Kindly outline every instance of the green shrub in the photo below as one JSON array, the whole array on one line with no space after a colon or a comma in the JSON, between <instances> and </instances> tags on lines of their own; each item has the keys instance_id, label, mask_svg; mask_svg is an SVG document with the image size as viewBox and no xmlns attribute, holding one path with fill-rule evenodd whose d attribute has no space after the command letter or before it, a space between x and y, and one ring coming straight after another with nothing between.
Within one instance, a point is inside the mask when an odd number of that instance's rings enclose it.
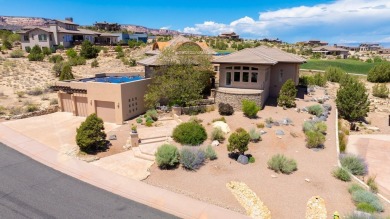
<instances>
[{"instance_id":1,"label":"green shrub","mask_svg":"<svg viewBox=\"0 0 390 219\"><path fill-rule=\"evenodd\" d=\"M20 49L16 49L18 50L15 50L10 53L10 57L13 58L20 58L24 56L24 52Z\"/></svg>"},{"instance_id":2,"label":"green shrub","mask_svg":"<svg viewBox=\"0 0 390 219\"><path fill-rule=\"evenodd\" d=\"M145 114L146 115L145 120L146 122L150 122L153 123L154 121L151 117Z\"/></svg>"},{"instance_id":3,"label":"green shrub","mask_svg":"<svg viewBox=\"0 0 390 219\"><path fill-rule=\"evenodd\" d=\"M59 77L61 73L63 68L65 65L69 65L68 63L64 62L57 62L59 63L55 63L52 68L53 71L56 77Z\"/></svg>"},{"instance_id":4,"label":"green shrub","mask_svg":"<svg viewBox=\"0 0 390 219\"><path fill-rule=\"evenodd\" d=\"M98 59L94 59L91 63L91 67L94 68L98 67L99 65L98 61L96 60Z\"/></svg>"},{"instance_id":5,"label":"green shrub","mask_svg":"<svg viewBox=\"0 0 390 219\"><path fill-rule=\"evenodd\" d=\"M383 98L387 98L389 95L389 87L388 89L385 83L381 83L383 84L375 84L372 89L372 95L376 97Z\"/></svg>"},{"instance_id":6,"label":"green shrub","mask_svg":"<svg viewBox=\"0 0 390 219\"><path fill-rule=\"evenodd\" d=\"M78 54L77 53L73 48L71 48L67 50L66 53L66 54L69 59L77 57Z\"/></svg>"},{"instance_id":7,"label":"green shrub","mask_svg":"<svg viewBox=\"0 0 390 219\"><path fill-rule=\"evenodd\" d=\"M104 131L104 124L102 119L96 116L98 115L94 114L90 114L86 119L80 126L76 131L77 132L76 137L76 141L78 146L79 146L81 151L89 153L92 152L92 153L105 148L106 146L106 134Z\"/></svg>"},{"instance_id":8,"label":"green shrub","mask_svg":"<svg viewBox=\"0 0 390 219\"><path fill-rule=\"evenodd\" d=\"M369 187L371 192L376 193L378 193L378 186L375 180L376 176L370 176L367 180L367 184Z\"/></svg>"},{"instance_id":9,"label":"green shrub","mask_svg":"<svg viewBox=\"0 0 390 219\"><path fill-rule=\"evenodd\" d=\"M314 131L322 133L322 134L326 134L327 130L327 126L325 122L319 122L309 121L305 121L303 125L303 130L305 133L309 131Z\"/></svg>"},{"instance_id":10,"label":"green shrub","mask_svg":"<svg viewBox=\"0 0 390 219\"><path fill-rule=\"evenodd\" d=\"M357 204L362 203L367 203L374 207L377 212L381 212L384 210L383 206L380 201L376 195L369 191L363 190L359 190L352 193L352 197L353 201Z\"/></svg>"},{"instance_id":11,"label":"green shrub","mask_svg":"<svg viewBox=\"0 0 390 219\"><path fill-rule=\"evenodd\" d=\"M44 53L43 55L42 52L41 48L37 45L35 45L31 50L29 55L28 56L29 61L43 61L44 57Z\"/></svg>"},{"instance_id":12,"label":"green shrub","mask_svg":"<svg viewBox=\"0 0 390 219\"><path fill-rule=\"evenodd\" d=\"M156 159L156 162L159 168L163 169L167 169L175 167L179 162L179 152L176 146L168 144L164 144L158 148L155 155Z\"/></svg>"},{"instance_id":13,"label":"green shrub","mask_svg":"<svg viewBox=\"0 0 390 219\"><path fill-rule=\"evenodd\" d=\"M58 99L56 98L52 98L50 101L50 105L57 105L58 103Z\"/></svg>"},{"instance_id":14,"label":"green shrub","mask_svg":"<svg viewBox=\"0 0 390 219\"><path fill-rule=\"evenodd\" d=\"M12 44L7 40L3 40L2 45L2 49L7 50L11 50L12 48Z\"/></svg>"},{"instance_id":15,"label":"green shrub","mask_svg":"<svg viewBox=\"0 0 390 219\"><path fill-rule=\"evenodd\" d=\"M123 52L118 52L116 56L116 59L119 59L124 57L125 56Z\"/></svg>"},{"instance_id":16,"label":"green shrub","mask_svg":"<svg viewBox=\"0 0 390 219\"><path fill-rule=\"evenodd\" d=\"M341 153L345 152L347 145L347 139L345 135L342 131L339 131L339 149Z\"/></svg>"},{"instance_id":17,"label":"green shrub","mask_svg":"<svg viewBox=\"0 0 390 219\"><path fill-rule=\"evenodd\" d=\"M226 103L219 103L218 108L220 116L221 115L232 115L234 113L234 109L233 108L230 104Z\"/></svg>"},{"instance_id":18,"label":"green shrub","mask_svg":"<svg viewBox=\"0 0 390 219\"><path fill-rule=\"evenodd\" d=\"M390 62L383 62L379 64L374 66L369 72L367 76L367 80L371 82L377 83L390 82Z\"/></svg>"},{"instance_id":19,"label":"green shrub","mask_svg":"<svg viewBox=\"0 0 390 219\"><path fill-rule=\"evenodd\" d=\"M333 66L329 67L325 70L325 76L328 81L335 82L340 82L342 78L346 75L346 72L340 68L338 67L331 67Z\"/></svg>"},{"instance_id":20,"label":"green shrub","mask_svg":"<svg viewBox=\"0 0 390 219\"><path fill-rule=\"evenodd\" d=\"M261 134L258 132L257 132L255 128L253 128L249 130L249 132L250 140L254 142L260 141L262 140L261 138Z\"/></svg>"},{"instance_id":21,"label":"green shrub","mask_svg":"<svg viewBox=\"0 0 390 219\"><path fill-rule=\"evenodd\" d=\"M227 146L228 151L233 153L238 152L242 154L243 154L248 150L248 146L250 139L250 135L244 129L240 128L235 131L235 132L231 134L228 140L229 144Z\"/></svg>"},{"instance_id":22,"label":"green shrub","mask_svg":"<svg viewBox=\"0 0 390 219\"><path fill-rule=\"evenodd\" d=\"M252 156L251 156L248 161L250 163L255 163L255 158Z\"/></svg>"},{"instance_id":23,"label":"green shrub","mask_svg":"<svg viewBox=\"0 0 390 219\"><path fill-rule=\"evenodd\" d=\"M61 81L65 80L69 80L74 79L74 77L72 73L72 67L69 65L64 65L61 71L60 77L59 80Z\"/></svg>"},{"instance_id":24,"label":"green shrub","mask_svg":"<svg viewBox=\"0 0 390 219\"><path fill-rule=\"evenodd\" d=\"M144 121L143 120L141 117L138 117L136 120L137 123L140 124Z\"/></svg>"},{"instance_id":25,"label":"green shrub","mask_svg":"<svg viewBox=\"0 0 390 219\"><path fill-rule=\"evenodd\" d=\"M364 190L365 190L363 187L356 183L353 183L349 186L348 191L350 194L351 194L357 191Z\"/></svg>"},{"instance_id":26,"label":"green shrub","mask_svg":"<svg viewBox=\"0 0 390 219\"><path fill-rule=\"evenodd\" d=\"M361 202L363 203L358 203L357 206L357 210L369 213L373 213L376 212L376 208L370 204L369 203Z\"/></svg>"},{"instance_id":27,"label":"green shrub","mask_svg":"<svg viewBox=\"0 0 390 219\"><path fill-rule=\"evenodd\" d=\"M265 120L266 124L272 124L274 121L272 117L270 117Z\"/></svg>"},{"instance_id":28,"label":"green shrub","mask_svg":"<svg viewBox=\"0 0 390 219\"><path fill-rule=\"evenodd\" d=\"M326 134L327 130L327 126L325 122L318 122L316 123L315 124L315 130L322 133L322 134Z\"/></svg>"},{"instance_id":29,"label":"green shrub","mask_svg":"<svg viewBox=\"0 0 390 219\"><path fill-rule=\"evenodd\" d=\"M217 159L217 155L215 151L211 145L208 145L205 152L206 154L206 158L210 160L214 160Z\"/></svg>"},{"instance_id":30,"label":"green shrub","mask_svg":"<svg viewBox=\"0 0 390 219\"><path fill-rule=\"evenodd\" d=\"M225 140L225 135L223 131L222 131L220 127L217 127L213 128L213 129L211 133L211 140L219 140L217 141L221 142Z\"/></svg>"},{"instance_id":31,"label":"green shrub","mask_svg":"<svg viewBox=\"0 0 390 219\"><path fill-rule=\"evenodd\" d=\"M193 116L191 116L188 122L193 122L201 124L203 121L204 120L197 118L199 117Z\"/></svg>"},{"instance_id":32,"label":"green shrub","mask_svg":"<svg viewBox=\"0 0 390 219\"><path fill-rule=\"evenodd\" d=\"M204 151L198 148L188 147L183 147L183 148L180 152L180 162L184 168L190 170L194 170L198 169L203 165L206 158L206 155Z\"/></svg>"},{"instance_id":33,"label":"green shrub","mask_svg":"<svg viewBox=\"0 0 390 219\"><path fill-rule=\"evenodd\" d=\"M80 56L76 56L76 57L69 58L68 62L71 66L84 65L86 64L86 60L85 58Z\"/></svg>"},{"instance_id":34,"label":"green shrub","mask_svg":"<svg viewBox=\"0 0 390 219\"><path fill-rule=\"evenodd\" d=\"M309 85L316 85L322 87L324 87L326 84L327 79L326 78L324 74L322 73L318 73L314 74L310 79L309 77Z\"/></svg>"},{"instance_id":35,"label":"green shrub","mask_svg":"<svg viewBox=\"0 0 390 219\"><path fill-rule=\"evenodd\" d=\"M341 156L340 160L342 167L343 167L348 170L354 175L358 175L362 176L366 174L367 174L367 170L365 162L363 159L355 155L349 154L350 155L345 155Z\"/></svg>"},{"instance_id":36,"label":"green shrub","mask_svg":"<svg viewBox=\"0 0 390 219\"><path fill-rule=\"evenodd\" d=\"M118 52L123 52L123 48L119 45L117 45L114 50L116 51L114 52L120 53Z\"/></svg>"},{"instance_id":37,"label":"green shrub","mask_svg":"<svg viewBox=\"0 0 390 219\"><path fill-rule=\"evenodd\" d=\"M49 62L54 63L59 63L63 61L64 60L62 56L60 55L53 55L49 57Z\"/></svg>"},{"instance_id":38,"label":"green shrub","mask_svg":"<svg viewBox=\"0 0 390 219\"><path fill-rule=\"evenodd\" d=\"M28 112L33 112L38 111L39 108L38 107L36 104L28 104L26 110Z\"/></svg>"},{"instance_id":39,"label":"green shrub","mask_svg":"<svg viewBox=\"0 0 390 219\"><path fill-rule=\"evenodd\" d=\"M351 180L351 177L348 171L340 167L339 167L333 171L332 174L335 178L339 179L339 180L347 182Z\"/></svg>"},{"instance_id":40,"label":"green shrub","mask_svg":"<svg viewBox=\"0 0 390 219\"><path fill-rule=\"evenodd\" d=\"M0 105L0 115L2 115L6 114L6 108Z\"/></svg>"},{"instance_id":41,"label":"green shrub","mask_svg":"<svg viewBox=\"0 0 390 219\"><path fill-rule=\"evenodd\" d=\"M158 119L158 114L157 110L153 109L148 110L145 114L145 115L149 117L154 121L157 121Z\"/></svg>"},{"instance_id":42,"label":"green shrub","mask_svg":"<svg viewBox=\"0 0 390 219\"><path fill-rule=\"evenodd\" d=\"M153 121L149 120L148 120L145 122L145 126L150 127L154 126L153 125Z\"/></svg>"},{"instance_id":43,"label":"green shrub","mask_svg":"<svg viewBox=\"0 0 390 219\"><path fill-rule=\"evenodd\" d=\"M307 75L303 75L299 77L299 85L303 86L307 86L310 85L309 81L313 79L311 79L312 77Z\"/></svg>"},{"instance_id":44,"label":"green shrub","mask_svg":"<svg viewBox=\"0 0 390 219\"><path fill-rule=\"evenodd\" d=\"M25 94L25 92L23 91L17 91L16 93L19 98L23 98Z\"/></svg>"},{"instance_id":45,"label":"green shrub","mask_svg":"<svg viewBox=\"0 0 390 219\"><path fill-rule=\"evenodd\" d=\"M315 131L307 131L306 133L305 131L306 139L306 146L309 148L315 148L322 147L325 141L325 137L321 132Z\"/></svg>"},{"instance_id":46,"label":"green shrub","mask_svg":"<svg viewBox=\"0 0 390 219\"><path fill-rule=\"evenodd\" d=\"M33 89L28 91L27 94L33 96L38 96L42 94L43 94L43 89L39 87L34 87Z\"/></svg>"},{"instance_id":47,"label":"green shrub","mask_svg":"<svg viewBox=\"0 0 390 219\"><path fill-rule=\"evenodd\" d=\"M199 145L203 143L207 138L207 134L204 127L200 124L193 122L185 122L187 123L182 123L176 127L173 131L172 137L176 142L187 145Z\"/></svg>"},{"instance_id":48,"label":"green shrub","mask_svg":"<svg viewBox=\"0 0 390 219\"><path fill-rule=\"evenodd\" d=\"M289 174L297 170L297 164L295 160L293 159L286 158L284 155L279 154L272 156L272 157L267 163L268 167L278 173L280 172L285 174Z\"/></svg>"},{"instance_id":49,"label":"green shrub","mask_svg":"<svg viewBox=\"0 0 390 219\"><path fill-rule=\"evenodd\" d=\"M308 112L313 115L316 115L317 117L321 116L321 115L323 112L323 107L320 105L313 105L308 107Z\"/></svg>"},{"instance_id":50,"label":"green shrub","mask_svg":"<svg viewBox=\"0 0 390 219\"><path fill-rule=\"evenodd\" d=\"M295 101L295 100L297 93L297 89L296 89L294 81L292 79L288 79L283 85L281 88L278 99L277 100L279 106L281 106L289 108L294 107L296 106Z\"/></svg>"},{"instance_id":51,"label":"green shrub","mask_svg":"<svg viewBox=\"0 0 390 219\"><path fill-rule=\"evenodd\" d=\"M96 58L98 56L98 52L99 52L97 48L93 46L91 42L87 40L84 40L82 43L80 52L80 56L86 58L84 59L89 59Z\"/></svg>"},{"instance_id":52,"label":"green shrub","mask_svg":"<svg viewBox=\"0 0 390 219\"><path fill-rule=\"evenodd\" d=\"M246 116L250 118L256 118L257 116L257 114L260 109L259 105L258 107L255 101L249 100L244 99L243 101L242 99L242 110L245 116Z\"/></svg>"},{"instance_id":53,"label":"green shrub","mask_svg":"<svg viewBox=\"0 0 390 219\"><path fill-rule=\"evenodd\" d=\"M217 118L212 120L212 123L219 121L225 122L226 124L226 120L225 117L221 116L223 117Z\"/></svg>"},{"instance_id":54,"label":"green shrub","mask_svg":"<svg viewBox=\"0 0 390 219\"><path fill-rule=\"evenodd\" d=\"M64 50L64 46L63 45L59 45L58 44L57 49L62 50Z\"/></svg>"},{"instance_id":55,"label":"green shrub","mask_svg":"<svg viewBox=\"0 0 390 219\"><path fill-rule=\"evenodd\" d=\"M42 47L42 53L47 56L51 55L52 52L50 51L52 50L47 47Z\"/></svg>"},{"instance_id":56,"label":"green shrub","mask_svg":"<svg viewBox=\"0 0 390 219\"><path fill-rule=\"evenodd\" d=\"M265 127L264 123L258 123L256 124L257 128L260 128L261 129Z\"/></svg>"},{"instance_id":57,"label":"green shrub","mask_svg":"<svg viewBox=\"0 0 390 219\"><path fill-rule=\"evenodd\" d=\"M29 53L31 52L31 47L27 46L26 45L25 50L28 54Z\"/></svg>"}]
</instances>

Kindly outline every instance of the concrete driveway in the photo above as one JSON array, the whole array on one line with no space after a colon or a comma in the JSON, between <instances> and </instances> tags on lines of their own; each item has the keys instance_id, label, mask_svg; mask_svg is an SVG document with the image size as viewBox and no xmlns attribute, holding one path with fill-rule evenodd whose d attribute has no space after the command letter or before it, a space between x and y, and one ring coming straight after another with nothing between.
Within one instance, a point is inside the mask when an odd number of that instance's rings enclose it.
<instances>
[{"instance_id":1,"label":"concrete driveway","mask_svg":"<svg viewBox=\"0 0 390 219\"><path fill-rule=\"evenodd\" d=\"M380 193L384 194L387 198L390 197L390 146L390 135L350 135L348 141L347 152L357 155L365 159L368 165L369 175L372 176L376 175L376 181L380 187Z\"/></svg>"},{"instance_id":2,"label":"concrete driveway","mask_svg":"<svg viewBox=\"0 0 390 219\"><path fill-rule=\"evenodd\" d=\"M17 120L9 121L2 124L17 131L23 134L56 150L66 154L71 153L68 151L73 151L77 147L75 139L76 133L76 128L79 127L82 122L85 121L85 117L81 117L73 116L72 113L62 112L56 112L56 113L40 116ZM111 123L105 123L105 131L108 132L120 126Z\"/></svg>"}]
</instances>

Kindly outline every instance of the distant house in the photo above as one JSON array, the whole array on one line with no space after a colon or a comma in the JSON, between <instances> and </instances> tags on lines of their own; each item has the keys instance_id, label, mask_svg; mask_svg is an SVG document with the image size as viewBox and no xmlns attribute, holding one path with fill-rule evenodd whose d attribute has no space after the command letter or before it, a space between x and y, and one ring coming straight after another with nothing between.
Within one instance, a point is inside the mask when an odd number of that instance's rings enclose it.
<instances>
[{"instance_id":1,"label":"distant house","mask_svg":"<svg viewBox=\"0 0 390 219\"><path fill-rule=\"evenodd\" d=\"M384 49L379 49L378 52L378 54L390 54L390 48L382 48Z\"/></svg>"},{"instance_id":2,"label":"distant house","mask_svg":"<svg viewBox=\"0 0 390 219\"><path fill-rule=\"evenodd\" d=\"M216 59L211 63L219 65L219 86L215 91L215 101L217 104L222 103L229 103L237 110L241 110L241 101L244 99L254 100L259 106L263 106L268 97L277 97L282 86L288 79L292 79L298 86L299 74L299 65L307 61L299 56L285 52L279 49L260 46L255 48L248 48Z\"/></svg>"},{"instance_id":3,"label":"distant house","mask_svg":"<svg viewBox=\"0 0 390 219\"><path fill-rule=\"evenodd\" d=\"M325 55L329 55L340 56L345 59L346 58L348 57L349 51L346 49L336 47L332 46L321 46L319 47L313 48L312 51L314 53L319 53Z\"/></svg>"},{"instance_id":4,"label":"distant house","mask_svg":"<svg viewBox=\"0 0 390 219\"><path fill-rule=\"evenodd\" d=\"M300 44L304 46L324 46L328 45L328 43L323 41L317 40L308 40L310 41L299 42L296 44Z\"/></svg>"},{"instance_id":5,"label":"distant house","mask_svg":"<svg viewBox=\"0 0 390 219\"><path fill-rule=\"evenodd\" d=\"M265 42L274 43L275 43L279 44L283 42L277 38L275 39L271 39L265 38L259 41Z\"/></svg>"},{"instance_id":6,"label":"distant house","mask_svg":"<svg viewBox=\"0 0 390 219\"><path fill-rule=\"evenodd\" d=\"M359 45L360 52L374 52L380 50L382 47L381 48L380 44L374 43L364 43Z\"/></svg>"},{"instance_id":7,"label":"distant house","mask_svg":"<svg viewBox=\"0 0 390 219\"><path fill-rule=\"evenodd\" d=\"M226 39L231 39L235 40L239 39L239 35L234 32L231 32L227 33L222 33L217 37L221 38Z\"/></svg>"},{"instance_id":8,"label":"distant house","mask_svg":"<svg viewBox=\"0 0 390 219\"><path fill-rule=\"evenodd\" d=\"M33 26L24 27L22 30L17 32L21 35L21 43L24 50L28 47L32 48L33 46L38 45L41 47L49 47L47 48L56 47L60 45L66 47L70 47L74 45L80 44L82 41L87 40L93 43L100 44L113 44L117 42L117 36L112 35L107 33L100 33L93 31L85 29L78 28L78 24L74 23L72 18L67 18L67 20L53 20L47 23L46 26L35 27Z\"/></svg>"},{"instance_id":9,"label":"distant house","mask_svg":"<svg viewBox=\"0 0 390 219\"><path fill-rule=\"evenodd\" d=\"M109 23L105 21L103 22L95 22L94 27L95 27L98 29L96 30L112 31L120 31L121 29L121 25L117 23Z\"/></svg>"},{"instance_id":10,"label":"distant house","mask_svg":"<svg viewBox=\"0 0 390 219\"><path fill-rule=\"evenodd\" d=\"M136 32L132 34L126 33L114 33L114 35L118 36L118 42L120 41L126 44L129 42L127 41L133 40L138 42L141 41L145 43L147 43L147 42L149 38L148 34L144 32Z\"/></svg>"}]
</instances>

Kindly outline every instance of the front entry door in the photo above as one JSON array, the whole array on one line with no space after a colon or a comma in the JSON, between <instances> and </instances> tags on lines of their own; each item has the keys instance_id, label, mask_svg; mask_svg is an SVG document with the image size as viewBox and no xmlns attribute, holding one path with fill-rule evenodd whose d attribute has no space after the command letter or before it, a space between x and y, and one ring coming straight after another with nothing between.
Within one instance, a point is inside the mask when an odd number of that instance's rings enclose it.
<instances>
[{"instance_id":1,"label":"front entry door","mask_svg":"<svg viewBox=\"0 0 390 219\"><path fill-rule=\"evenodd\" d=\"M230 86L231 84L231 72L226 72L226 86Z\"/></svg>"}]
</instances>

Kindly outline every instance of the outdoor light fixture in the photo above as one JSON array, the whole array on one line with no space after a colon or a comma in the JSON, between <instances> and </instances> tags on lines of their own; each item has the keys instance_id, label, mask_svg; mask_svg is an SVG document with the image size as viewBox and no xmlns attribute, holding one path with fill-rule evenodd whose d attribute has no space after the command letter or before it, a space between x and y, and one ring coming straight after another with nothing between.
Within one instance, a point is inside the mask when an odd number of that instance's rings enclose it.
<instances>
[{"instance_id":1,"label":"outdoor light fixture","mask_svg":"<svg viewBox=\"0 0 390 219\"><path fill-rule=\"evenodd\" d=\"M117 108L121 107L120 106L119 103L118 101Z\"/></svg>"}]
</instances>

